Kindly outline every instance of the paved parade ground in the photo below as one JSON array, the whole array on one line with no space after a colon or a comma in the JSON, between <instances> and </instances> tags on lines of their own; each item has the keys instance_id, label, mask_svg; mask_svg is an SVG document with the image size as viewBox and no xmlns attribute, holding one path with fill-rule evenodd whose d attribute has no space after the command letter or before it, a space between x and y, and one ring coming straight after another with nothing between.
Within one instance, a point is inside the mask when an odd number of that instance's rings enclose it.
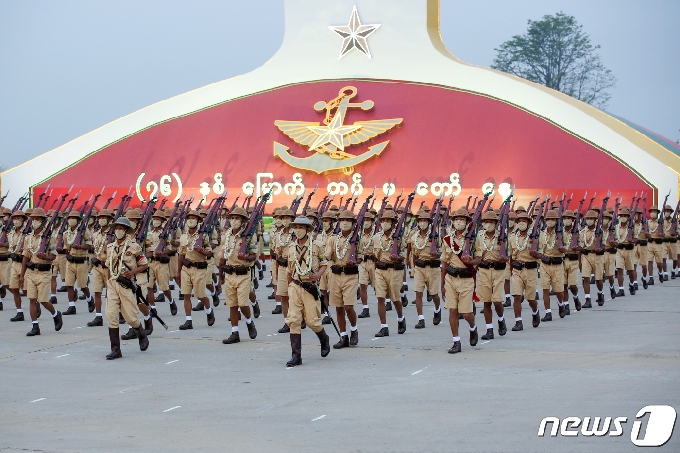
<instances>
[{"instance_id":1,"label":"paved parade ground","mask_svg":"<svg viewBox=\"0 0 680 453\"><path fill-rule=\"evenodd\" d=\"M194 331L177 331L184 316L171 317L167 303L158 303L159 313L171 328L166 332L156 323L147 353L140 352L136 340L122 343L123 359L111 361L103 359L110 349L106 327L85 327L93 316L79 300L77 316L64 317L64 328L57 334L43 308L41 337L26 338L31 321L9 323L15 312L8 297L0 315L0 451L83 452L177 452L196 451L359 452L634 451L630 435L637 411L646 405L661 404L680 408L680 366L677 329L680 324L680 280L672 280L615 300L577 313L572 304L571 316L559 320L553 296L554 321L532 329L528 307L524 307L525 331L498 337L471 349L465 330L461 330L463 353L454 356L446 353L452 341L446 315L439 327L431 324L432 304L426 304L427 329L415 331L415 306L406 307L407 334L396 335L396 311L387 312L392 336L374 340L379 325L374 298L370 300L371 318L359 321L359 347L333 351L322 360L317 339L309 329L303 331L302 367L285 368L290 355L289 335L274 333L283 323L281 315L272 315L265 279L258 292L263 314L256 322L259 338L249 341L242 321L242 343L224 346L221 341L229 335L226 306L218 307L216 325L207 327L204 313L194 316ZM627 417L621 437L537 437L540 421L545 417ZM680 436L676 435L657 451L680 451ZM67 307L65 295L60 292L58 310ZM482 314L476 316L481 335L485 331ZM338 339L331 326L325 326L334 343ZM515 323L507 311L508 329Z\"/></svg>"}]
</instances>

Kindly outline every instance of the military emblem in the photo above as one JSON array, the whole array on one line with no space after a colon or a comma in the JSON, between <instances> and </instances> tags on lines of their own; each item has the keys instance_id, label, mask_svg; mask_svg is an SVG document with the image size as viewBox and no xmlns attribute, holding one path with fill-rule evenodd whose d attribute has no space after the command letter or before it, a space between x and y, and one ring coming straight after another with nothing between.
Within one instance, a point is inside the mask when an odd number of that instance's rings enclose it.
<instances>
[{"instance_id":1,"label":"military emblem","mask_svg":"<svg viewBox=\"0 0 680 453\"><path fill-rule=\"evenodd\" d=\"M370 146L361 154L354 154L347 149L368 141L386 132L403 122L402 118L362 121L357 121L350 125L344 123L348 108L359 108L365 111L371 110L374 106L374 101L368 100L358 103L349 102L357 95L357 87L347 86L341 89L337 97L329 102L319 101L313 105L317 112L325 112L325 117L322 123L318 122L276 120L275 124L284 134L299 144L309 148L305 151L311 155L304 157L294 156L288 152L289 148L279 142L274 142L274 156L278 157L292 167L313 171L319 174L341 169L346 175L353 173L355 166L373 157L381 154L389 144L389 140Z\"/></svg>"}]
</instances>

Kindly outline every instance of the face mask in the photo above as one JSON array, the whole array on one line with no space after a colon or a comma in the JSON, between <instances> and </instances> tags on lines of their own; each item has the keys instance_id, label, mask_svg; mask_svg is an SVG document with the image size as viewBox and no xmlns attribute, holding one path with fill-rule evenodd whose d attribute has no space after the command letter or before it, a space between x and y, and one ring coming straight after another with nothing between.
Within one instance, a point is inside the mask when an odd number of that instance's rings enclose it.
<instances>
[{"instance_id":1,"label":"face mask","mask_svg":"<svg viewBox=\"0 0 680 453\"><path fill-rule=\"evenodd\" d=\"M276 218L274 222L276 227L281 227L282 223L280 219Z\"/></svg>"},{"instance_id":2,"label":"face mask","mask_svg":"<svg viewBox=\"0 0 680 453\"><path fill-rule=\"evenodd\" d=\"M565 226L569 227L570 226L573 224L573 220L571 219L565 218L563 221Z\"/></svg>"},{"instance_id":3,"label":"face mask","mask_svg":"<svg viewBox=\"0 0 680 453\"><path fill-rule=\"evenodd\" d=\"M126 231L123 229L116 229L114 232L114 234L118 240L119 240L123 239L126 235Z\"/></svg>"},{"instance_id":4,"label":"face mask","mask_svg":"<svg viewBox=\"0 0 680 453\"><path fill-rule=\"evenodd\" d=\"M341 231L346 232L351 230L352 228L352 222L350 221L342 220L344 221L340 221L340 227Z\"/></svg>"},{"instance_id":5,"label":"face mask","mask_svg":"<svg viewBox=\"0 0 680 453\"><path fill-rule=\"evenodd\" d=\"M24 223L20 220L16 219L12 221L14 222L13 223L14 227L19 227Z\"/></svg>"},{"instance_id":6,"label":"face mask","mask_svg":"<svg viewBox=\"0 0 680 453\"><path fill-rule=\"evenodd\" d=\"M35 230L39 229L42 225L42 221L40 220L33 220L32 222L32 226L34 230Z\"/></svg>"},{"instance_id":7,"label":"face mask","mask_svg":"<svg viewBox=\"0 0 680 453\"><path fill-rule=\"evenodd\" d=\"M137 221L135 220L131 220L130 222L132 230L133 228L134 230L137 226Z\"/></svg>"},{"instance_id":8,"label":"face mask","mask_svg":"<svg viewBox=\"0 0 680 453\"><path fill-rule=\"evenodd\" d=\"M453 221L453 227L458 231L462 231L464 230L466 226L466 222L463 220L458 219Z\"/></svg>"},{"instance_id":9,"label":"face mask","mask_svg":"<svg viewBox=\"0 0 680 453\"><path fill-rule=\"evenodd\" d=\"M513 228L515 225L515 221L513 220L509 220L508 222L508 226L509 228Z\"/></svg>"},{"instance_id":10,"label":"face mask","mask_svg":"<svg viewBox=\"0 0 680 453\"><path fill-rule=\"evenodd\" d=\"M628 219L628 216L620 216L619 219L620 219L620 223L624 224L627 223Z\"/></svg>"},{"instance_id":11,"label":"face mask","mask_svg":"<svg viewBox=\"0 0 680 453\"><path fill-rule=\"evenodd\" d=\"M651 219L657 219L658 215L657 212L651 212L650 215Z\"/></svg>"},{"instance_id":12,"label":"face mask","mask_svg":"<svg viewBox=\"0 0 680 453\"><path fill-rule=\"evenodd\" d=\"M605 226L609 225L610 221L608 218L603 218L602 224Z\"/></svg>"},{"instance_id":13,"label":"face mask","mask_svg":"<svg viewBox=\"0 0 680 453\"><path fill-rule=\"evenodd\" d=\"M595 220L593 219L586 219L586 222L588 226L593 226L595 224Z\"/></svg>"},{"instance_id":14,"label":"face mask","mask_svg":"<svg viewBox=\"0 0 680 453\"><path fill-rule=\"evenodd\" d=\"M547 220L546 223L547 226L551 228L556 226L556 220Z\"/></svg>"},{"instance_id":15,"label":"face mask","mask_svg":"<svg viewBox=\"0 0 680 453\"><path fill-rule=\"evenodd\" d=\"M366 229L372 228L373 224L373 222L371 221L365 221L363 224L363 228Z\"/></svg>"},{"instance_id":16,"label":"face mask","mask_svg":"<svg viewBox=\"0 0 680 453\"><path fill-rule=\"evenodd\" d=\"M162 221L157 219L154 219L152 222L153 227L156 228L160 227L162 223Z\"/></svg>"},{"instance_id":17,"label":"face mask","mask_svg":"<svg viewBox=\"0 0 680 453\"><path fill-rule=\"evenodd\" d=\"M299 227L294 229L295 236L299 239L304 239L307 234L307 232L306 228L302 227Z\"/></svg>"},{"instance_id":18,"label":"face mask","mask_svg":"<svg viewBox=\"0 0 680 453\"><path fill-rule=\"evenodd\" d=\"M108 224L108 219L104 218L100 218L99 220L98 218L98 222L101 228L105 226Z\"/></svg>"},{"instance_id":19,"label":"face mask","mask_svg":"<svg viewBox=\"0 0 680 453\"><path fill-rule=\"evenodd\" d=\"M197 219L192 219L194 218L186 220L186 223L189 228L192 229L196 227L198 223Z\"/></svg>"},{"instance_id":20,"label":"face mask","mask_svg":"<svg viewBox=\"0 0 680 453\"><path fill-rule=\"evenodd\" d=\"M68 219L68 225L71 227L73 227L77 225L77 219L71 218L72 219Z\"/></svg>"},{"instance_id":21,"label":"face mask","mask_svg":"<svg viewBox=\"0 0 680 453\"><path fill-rule=\"evenodd\" d=\"M495 229L495 223L491 222L486 222L488 223L484 223L483 227L486 232L493 232Z\"/></svg>"},{"instance_id":22,"label":"face mask","mask_svg":"<svg viewBox=\"0 0 680 453\"><path fill-rule=\"evenodd\" d=\"M523 232L524 231L526 231L528 227L528 223L524 221L522 221L517 224L519 230Z\"/></svg>"},{"instance_id":23,"label":"face mask","mask_svg":"<svg viewBox=\"0 0 680 453\"><path fill-rule=\"evenodd\" d=\"M421 230L425 230L428 228L429 224L429 222L425 221L420 221L418 222L418 226Z\"/></svg>"},{"instance_id":24,"label":"face mask","mask_svg":"<svg viewBox=\"0 0 680 453\"><path fill-rule=\"evenodd\" d=\"M284 218L286 219L282 219L282 225L286 228L290 225L291 221L289 218Z\"/></svg>"},{"instance_id":25,"label":"face mask","mask_svg":"<svg viewBox=\"0 0 680 453\"><path fill-rule=\"evenodd\" d=\"M324 230L328 230L330 227L332 222L324 220L322 223L323 223L323 228Z\"/></svg>"},{"instance_id":26,"label":"face mask","mask_svg":"<svg viewBox=\"0 0 680 453\"><path fill-rule=\"evenodd\" d=\"M381 222L382 231L387 231L391 228L392 224L392 222L390 221L385 221Z\"/></svg>"},{"instance_id":27,"label":"face mask","mask_svg":"<svg viewBox=\"0 0 680 453\"><path fill-rule=\"evenodd\" d=\"M239 218L232 218L228 220L230 220L230 224L233 229L239 229L241 226L241 219Z\"/></svg>"},{"instance_id":28,"label":"face mask","mask_svg":"<svg viewBox=\"0 0 680 453\"><path fill-rule=\"evenodd\" d=\"M670 219L671 218L671 214L670 212L666 212L664 216L666 219Z\"/></svg>"}]
</instances>

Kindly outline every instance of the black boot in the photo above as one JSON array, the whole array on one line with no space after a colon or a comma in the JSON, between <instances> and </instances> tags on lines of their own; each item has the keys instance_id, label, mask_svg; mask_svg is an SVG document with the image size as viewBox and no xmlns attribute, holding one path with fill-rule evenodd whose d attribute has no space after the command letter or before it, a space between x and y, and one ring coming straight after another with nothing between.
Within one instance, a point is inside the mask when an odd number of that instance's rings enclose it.
<instances>
[{"instance_id":1,"label":"black boot","mask_svg":"<svg viewBox=\"0 0 680 453\"><path fill-rule=\"evenodd\" d=\"M365 305L362 311L358 316L358 318L369 318L370 316L369 308L366 306Z\"/></svg>"},{"instance_id":2,"label":"black boot","mask_svg":"<svg viewBox=\"0 0 680 453\"><path fill-rule=\"evenodd\" d=\"M271 282L265 286L268 288L273 288L274 284L273 286L273 282Z\"/></svg>"},{"instance_id":3,"label":"black boot","mask_svg":"<svg viewBox=\"0 0 680 453\"><path fill-rule=\"evenodd\" d=\"M433 318L433 325L435 325L435 326L440 324L442 315L442 312L441 307L439 311L440 312L435 312Z\"/></svg>"},{"instance_id":4,"label":"black boot","mask_svg":"<svg viewBox=\"0 0 680 453\"><path fill-rule=\"evenodd\" d=\"M144 319L144 326L145 332L147 336L152 334L153 332L153 326L152 317L150 316L148 320L146 319Z\"/></svg>"},{"instance_id":5,"label":"black boot","mask_svg":"<svg viewBox=\"0 0 680 453\"><path fill-rule=\"evenodd\" d=\"M559 305L558 308L558 313L560 318L564 318L566 315L565 310L563 305Z\"/></svg>"},{"instance_id":6,"label":"black boot","mask_svg":"<svg viewBox=\"0 0 680 453\"><path fill-rule=\"evenodd\" d=\"M324 329L320 330L322 331L316 333L316 334L320 341L321 351L321 357L325 357L329 354L331 346L330 345L330 340Z\"/></svg>"},{"instance_id":7,"label":"black boot","mask_svg":"<svg viewBox=\"0 0 680 453\"><path fill-rule=\"evenodd\" d=\"M137 330L137 335L139 343L139 346L141 351L146 351L149 346L149 342L144 326L140 325L136 330Z\"/></svg>"},{"instance_id":8,"label":"black boot","mask_svg":"<svg viewBox=\"0 0 680 453\"><path fill-rule=\"evenodd\" d=\"M422 329L426 327L424 319L419 319L416 325L415 324L415 329Z\"/></svg>"},{"instance_id":9,"label":"black boot","mask_svg":"<svg viewBox=\"0 0 680 453\"><path fill-rule=\"evenodd\" d=\"M532 326L535 328L539 326L541 321L540 314L537 310L537 312L534 316L532 313Z\"/></svg>"},{"instance_id":10,"label":"black boot","mask_svg":"<svg viewBox=\"0 0 680 453\"><path fill-rule=\"evenodd\" d=\"M301 355L301 334L290 334L290 339L292 354L291 358L286 364L287 367L293 367L302 364Z\"/></svg>"},{"instance_id":11,"label":"black boot","mask_svg":"<svg viewBox=\"0 0 680 453\"><path fill-rule=\"evenodd\" d=\"M388 327L382 327L379 331L379 332L375 334L375 337L384 337L389 336L389 331Z\"/></svg>"},{"instance_id":12,"label":"black boot","mask_svg":"<svg viewBox=\"0 0 680 453\"><path fill-rule=\"evenodd\" d=\"M615 299L617 296L617 294L614 288L612 287L610 287L610 295L611 299Z\"/></svg>"},{"instance_id":13,"label":"black boot","mask_svg":"<svg viewBox=\"0 0 680 453\"><path fill-rule=\"evenodd\" d=\"M53 319L55 327L55 331L60 331L63 326L63 322L62 313L57 310L56 312L56 316L53 316Z\"/></svg>"},{"instance_id":14,"label":"black boot","mask_svg":"<svg viewBox=\"0 0 680 453\"><path fill-rule=\"evenodd\" d=\"M407 307L409 303L407 296L404 294L401 298L402 307Z\"/></svg>"},{"instance_id":15,"label":"black boot","mask_svg":"<svg viewBox=\"0 0 680 453\"><path fill-rule=\"evenodd\" d=\"M93 297L89 297L91 298L87 301L88 311L90 313L94 312L95 308L94 300Z\"/></svg>"},{"instance_id":16,"label":"black boot","mask_svg":"<svg viewBox=\"0 0 680 453\"><path fill-rule=\"evenodd\" d=\"M174 301L171 300L170 304L170 311L172 316L175 316L177 313L178 312L177 305Z\"/></svg>"},{"instance_id":17,"label":"black boot","mask_svg":"<svg viewBox=\"0 0 680 453\"><path fill-rule=\"evenodd\" d=\"M511 299L510 297L506 297L505 300L504 304L503 302L503 307L507 307L506 308L511 306Z\"/></svg>"},{"instance_id":18,"label":"black boot","mask_svg":"<svg viewBox=\"0 0 680 453\"><path fill-rule=\"evenodd\" d=\"M259 287L259 280L256 278L252 280L253 286L256 291Z\"/></svg>"},{"instance_id":19,"label":"black boot","mask_svg":"<svg viewBox=\"0 0 680 453\"><path fill-rule=\"evenodd\" d=\"M284 324L284 326L278 330L278 333L289 333L290 331L290 329L288 325L286 324Z\"/></svg>"},{"instance_id":20,"label":"black boot","mask_svg":"<svg viewBox=\"0 0 680 453\"><path fill-rule=\"evenodd\" d=\"M109 328L109 334L111 346L111 352L105 356L107 360L111 360L119 358L122 358L122 354L120 346L119 328Z\"/></svg>"},{"instance_id":21,"label":"black boot","mask_svg":"<svg viewBox=\"0 0 680 453\"><path fill-rule=\"evenodd\" d=\"M574 297L573 299L575 304L575 309L578 311L580 311L582 307L581 303L578 297Z\"/></svg>"},{"instance_id":22,"label":"black boot","mask_svg":"<svg viewBox=\"0 0 680 453\"><path fill-rule=\"evenodd\" d=\"M260 269L258 272L258 278L259 280L263 280L264 277L264 273L263 269Z\"/></svg>"},{"instance_id":23,"label":"black boot","mask_svg":"<svg viewBox=\"0 0 680 453\"><path fill-rule=\"evenodd\" d=\"M461 342L459 341L455 341L457 342L454 342L452 347L447 351L448 353L453 354L461 352Z\"/></svg>"},{"instance_id":24,"label":"black boot","mask_svg":"<svg viewBox=\"0 0 680 453\"><path fill-rule=\"evenodd\" d=\"M257 335L257 331L253 320L252 322L252 319L250 324L246 323L246 325L249 335L250 339L256 339Z\"/></svg>"},{"instance_id":25,"label":"black boot","mask_svg":"<svg viewBox=\"0 0 680 453\"><path fill-rule=\"evenodd\" d=\"M433 296L428 292L430 291L427 291L427 301L430 302L433 300Z\"/></svg>"},{"instance_id":26,"label":"black boot","mask_svg":"<svg viewBox=\"0 0 680 453\"><path fill-rule=\"evenodd\" d=\"M499 334L500 336L504 336L507 332L507 328L505 320L498 322L499 328Z\"/></svg>"},{"instance_id":27,"label":"black boot","mask_svg":"<svg viewBox=\"0 0 680 453\"><path fill-rule=\"evenodd\" d=\"M543 322L547 322L552 321L552 313L550 312L544 314L546 315L540 320Z\"/></svg>"},{"instance_id":28,"label":"black boot","mask_svg":"<svg viewBox=\"0 0 680 453\"><path fill-rule=\"evenodd\" d=\"M358 344L359 339L358 336L358 329L351 331L350 332L350 346L357 346Z\"/></svg>"},{"instance_id":29,"label":"black boot","mask_svg":"<svg viewBox=\"0 0 680 453\"><path fill-rule=\"evenodd\" d=\"M272 294L268 296L268 300L274 300L275 298L275 294L273 291Z\"/></svg>"},{"instance_id":30,"label":"black boot","mask_svg":"<svg viewBox=\"0 0 680 453\"><path fill-rule=\"evenodd\" d=\"M66 311L61 314L63 315L75 315L76 313L76 306L70 304Z\"/></svg>"},{"instance_id":31,"label":"black boot","mask_svg":"<svg viewBox=\"0 0 680 453\"><path fill-rule=\"evenodd\" d=\"M523 329L523 323L521 320L517 320L515 326L510 330L515 331L522 331Z\"/></svg>"},{"instance_id":32,"label":"black boot","mask_svg":"<svg viewBox=\"0 0 680 453\"><path fill-rule=\"evenodd\" d=\"M192 308L192 311L201 311L205 310L205 307L203 305L202 301L199 300L197 304L197 305Z\"/></svg>"},{"instance_id":33,"label":"black boot","mask_svg":"<svg viewBox=\"0 0 680 453\"><path fill-rule=\"evenodd\" d=\"M180 325L179 328L181 330L189 330L193 329L193 327L192 320L186 320L184 324Z\"/></svg>"},{"instance_id":34,"label":"black boot","mask_svg":"<svg viewBox=\"0 0 680 453\"><path fill-rule=\"evenodd\" d=\"M584 305L583 303L583 308L592 308L591 300L590 298L586 298L585 301Z\"/></svg>"},{"instance_id":35,"label":"black boot","mask_svg":"<svg viewBox=\"0 0 680 453\"><path fill-rule=\"evenodd\" d=\"M154 301L157 302L163 302L165 301L165 297L164 293L161 292L158 296L155 297Z\"/></svg>"},{"instance_id":36,"label":"black boot","mask_svg":"<svg viewBox=\"0 0 680 453\"><path fill-rule=\"evenodd\" d=\"M335 349L340 349L345 348L350 346L349 340L349 336L341 336L338 342L332 346Z\"/></svg>"},{"instance_id":37,"label":"black boot","mask_svg":"<svg viewBox=\"0 0 680 453\"><path fill-rule=\"evenodd\" d=\"M636 291L635 286L633 284L629 284L629 291L630 295L635 295ZM643 280L643 288L645 284L646 286L646 284Z\"/></svg>"},{"instance_id":38,"label":"black boot","mask_svg":"<svg viewBox=\"0 0 680 453\"><path fill-rule=\"evenodd\" d=\"M253 314L253 315L255 319L259 318L261 313L259 303L255 302L253 304L252 302Z\"/></svg>"},{"instance_id":39,"label":"black boot","mask_svg":"<svg viewBox=\"0 0 680 453\"><path fill-rule=\"evenodd\" d=\"M119 312L119 323L120 325L125 324L126 324L126 322L122 315L123 314Z\"/></svg>"},{"instance_id":40,"label":"black boot","mask_svg":"<svg viewBox=\"0 0 680 453\"><path fill-rule=\"evenodd\" d=\"M209 326L213 326L215 322L215 314L214 310L211 310L211 312L207 314L207 325Z\"/></svg>"},{"instance_id":41,"label":"black boot","mask_svg":"<svg viewBox=\"0 0 680 453\"><path fill-rule=\"evenodd\" d=\"M219 296L216 291L215 293L212 297L213 305L214 307L218 307L219 305L220 299L219 301Z\"/></svg>"},{"instance_id":42,"label":"black boot","mask_svg":"<svg viewBox=\"0 0 680 453\"><path fill-rule=\"evenodd\" d=\"M301 329L306 329L307 326L304 317L303 317L301 321ZM330 317L329 319L329 324L330 322Z\"/></svg>"},{"instance_id":43,"label":"black boot","mask_svg":"<svg viewBox=\"0 0 680 453\"><path fill-rule=\"evenodd\" d=\"M654 286L655 285L654 278L654 277L650 275L648 279L648 285Z\"/></svg>"},{"instance_id":44,"label":"black boot","mask_svg":"<svg viewBox=\"0 0 680 453\"><path fill-rule=\"evenodd\" d=\"M391 311L393 309L392 306L392 302L390 301L388 301L385 303L386 311Z\"/></svg>"},{"instance_id":45,"label":"black boot","mask_svg":"<svg viewBox=\"0 0 680 453\"><path fill-rule=\"evenodd\" d=\"M28 336L36 336L41 334L40 331L39 324L37 323L32 323L32 329L25 335Z\"/></svg>"},{"instance_id":46,"label":"black boot","mask_svg":"<svg viewBox=\"0 0 680 453\"><path fill-rule=\"evenodd\" d=\"M234 332L232 332L230 336L222 341L223 344L231 344L238 343L240 342L240 338L238 330Z\"/></svg>"},{"instance_id":47,"label":"black boot","mask_svg":"<svg viewBox=\"0 0 680 453\"><path fill-rule=\"evenodd\" d=\"M616 294L617 297L625 297L625 293L623 289L621 288L619 288L618 292Z\"/></svg>"},{"instance_id":48,"label":"black boot","mask_svg":"<svg viewBox=\"0 0 680 453\"><path fill-rule=\"evenodd\" d=\"M49 300L49 302L53 304L53 305L58 303L56 296L51 296Z\"/></svg>"},{"instance_id":49,"label":"black boot","mask_svg":"<svg viewBox=\"0 0 680 453\"><path fill-rule=\"evenodd\" d=\"M5 298L7 293L6 289L3 285L1 288L0 286L0 298Z\"/></svg>"},{"instance_id":50,"label":"black boot","mask_svg":"<svg viewBox=\"0 0 680 453\"><path fill-rule=\"evenodd\" d=\"M276 305L274 310L270 313L275 314L281 314L282 312L282 306L280 305Z\"/></svg>"},{"instance_id":51,"label":"black boot","mask_svg":"<svg viewBox=\"0 0 680 453\"><path fill-rule=\"evenodd\" d=\"M488 328L486 334L485 334L480 338L484 340L489 340L494 339L494 333L493 328Z\"/></svg>"},{"instance_id":52,"label":"black boot","mask_svg":"<svg viewBox=\"0 0 680 453\"><path fill-rule=\"evenodd\" d=\"M649 285L648 282L643 277L642 279L643 289L647 290ZM635 282L632 286L634 287L635 291L639 290L637 282Z\"/></svg>"},{"instance_id":53,"label":"black boot","mask_svg":"<svg viewBox=\"0 0 680 453\"><path fill-rule=\"evenodd\" d=\"M68 290L68 288L66 286L62 285L61 287L57 289L57 292L67 292Z\"/></svg>"},{"instance_id":54,"label":"black boot","mask_svg":"<svg viewBox=\"0 0 680 453\"><path fill-rule=\"evenodd\" d=\"M475 325L475 329L472 331L470 331L470 345L472 346L476 346L477 343L479 338L478 333L476 326Z\"/></svg>"},{"instance_id":55,"label":"black boot","mask_svg":"<svg viewBox=\"0 0 680 453\"><path fill-rule=\"evenodd\" d=\"M565 315L569 316L570 314L570 307L568 302L566 302L564 303Z\"/></svg>"},{"instance_id":56,"label":"black boot","mask_svg":"<svg viewBox=\"0 0 680 453\"><path fill-rule=\"evenodd\" d=\"M138 338L137 331L137 330L131 327L130 327L127 333L121 336L121 339L124 340L129 340Z\"/></svg>"},{"instance_id":57,"label":"black boot","mask_svg":"<svg viewBox=\"0 0 680 453\"><path fill-rule=\"evenodd\" d=\"M597 298L597 302L598 306L602 306L603 305L605 301L604 300L604 294L599 292L598 292Z\"/></svg>"},{"instance_id":58,"label":"black boot","mask_svg":"<svg viewBox=\"0 0 680 453\"><path fill-rule=\"evenodd\" d=\"M323 315L322 321L322 325L327 325L331 324L331 319L329 315L325 313ZM304 318L303 321L301 322L304 322Z\"/></svg>"},{"instance_id":59,"label":"black boot","mask_svg":"<svg viewBox=\"0 0 680 453\"><path fill-rule=\"evenodd\" d=\"M406 329L406 323L405 316L402 321L398 321L398 334L402 334L405 333Z\"/></svg>"},{"instance_id":60,"label":"black boot","mask_svg":"<svg viewBox=\"0 0 680 453\"><path fill-rule=\"evenodd\" d=\"M24 321L25 319L24 313L22 312L17 312L15 316L11 318L10 319L11 322Z\"/></svg>"},{"instance_id":61,"label":"black boot","mask_svg":"<svg viewBox=\"0 0 680 453\"><path fill-rule=\"evenodd\" d=\"M96 316L93 321L88 322L87 325L87 326L91 327L98 326L103 326L103 320L102 316Z\"/></svg>"},{"instance_id":62,"label":"black boot","mask_svg":"<svg viewBox=\"0 0 680 453\"><path fill-rule=\"evenodd\" d=\"M593 284L595 284L595 279L594 275L590 277L590 282L591 286Z\"/></svg>"}]
</instances>

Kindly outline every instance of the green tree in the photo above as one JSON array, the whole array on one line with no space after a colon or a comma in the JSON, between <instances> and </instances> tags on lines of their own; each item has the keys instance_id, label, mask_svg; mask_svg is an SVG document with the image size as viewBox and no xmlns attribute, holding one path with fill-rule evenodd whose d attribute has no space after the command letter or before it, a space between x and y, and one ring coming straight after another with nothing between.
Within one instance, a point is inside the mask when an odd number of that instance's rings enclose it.
<instances>
[{"instance_id":1,"label":"green tree","mask_svg":"<svg viewBox=\"0 0 680 453\"><path fill-rule=\"evenodd\" d=\"M574 17L560 12L554 15L547 15L537 21L528 20L527 34L514 36L496 49L497 53L491 68L504 71L562 92L580 100L604 109L611 96L607 90L615 85L616 79L612 72L603 65L597 52L600 46L593 46L588 34L584 32Z\"/></svg>"}]
</instances>

